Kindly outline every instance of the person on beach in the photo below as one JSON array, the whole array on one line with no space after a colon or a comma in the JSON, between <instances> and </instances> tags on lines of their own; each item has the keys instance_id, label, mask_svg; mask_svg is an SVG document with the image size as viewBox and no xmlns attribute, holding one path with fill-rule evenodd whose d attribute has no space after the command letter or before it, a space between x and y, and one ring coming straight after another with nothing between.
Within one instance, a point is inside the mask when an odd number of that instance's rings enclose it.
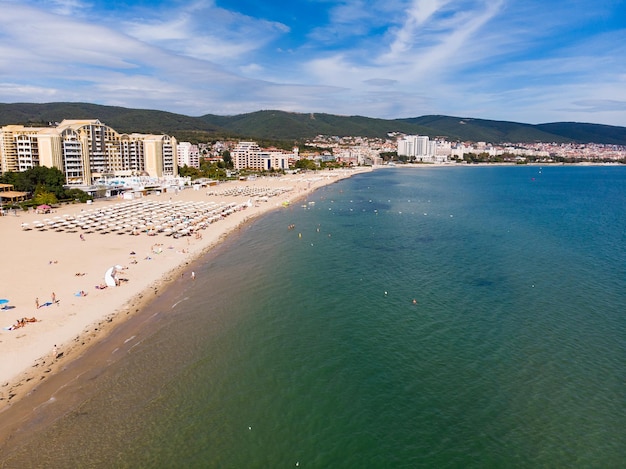
<instances>
[{"instance_id":1,"label":"person on beach","mask_svg":"<svg viewBox=\"0 0 626 469\"><path fill-rule=\"evenodd\" d=\"M195 280L195 273L193 270L191 273L191 279L194 280Z\"/></svg>"},{"instance_id":2,"label":"person on beach","mask_svg":"<svg viewBox=\"0 0 626 469\"><path fill-rule=\"evenodd\" d=\"M8 329L13 330L26 326L25 325L25 323L24 319L19 319L15 321L17 322Z\"/></svg>"},{"instance_id":3,"label":"person on beach","mask_svg":"<svg viewBox=\"0 0 626 469\"><path fill-rule=\"evenodd\" d=\"M39 299L37 298L36 297L35 302L36 309L39 309L40 308Z\"/></svg>"},{"instance_id":4,"label":"person on beach","mask_svg":"<svg viewBox=\"0 0 626 469\"><path fill-rule=\"evenodd\" d=\"M85 241L85 238L83 234L81 232L80 237L81 241Z\"/></svg>"},{"instance_id":5,"label":"person on beach","mask_svg":"<svg viewBox=\"0 0 626 469\"><path fill-rule=\"evenodd\" d=\"M56 299L56 295L54 291L53 293L52 291L51 298L53 304L57 303Z\"/></svg>"},{"instance_id":6,"label":"person on beach","mask_svg":"<svg viewBox=\"0 0 626 469\"><path fill-rule=\"evenodd\" d=\"M26 323L32 322L36 322L38 321L35 317L29 318L24 318L26 317L16 320L16 323L8 328L8 330L16 330L14 329L25 327Z\"/></svg>"}]
</instances>

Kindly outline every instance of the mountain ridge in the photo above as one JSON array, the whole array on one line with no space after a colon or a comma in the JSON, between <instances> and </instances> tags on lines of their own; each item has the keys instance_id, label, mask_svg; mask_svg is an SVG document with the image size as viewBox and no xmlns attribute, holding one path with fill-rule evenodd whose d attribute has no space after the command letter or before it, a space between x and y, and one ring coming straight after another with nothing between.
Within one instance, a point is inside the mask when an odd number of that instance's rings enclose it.
<instances>
[{"instance_id":1,"label":"mountain ridge","mask_svg":"<svg viewBox=\"0 0 626 469\"><path fill-rule=\"evenodd\" d=\"M282 141L287 140L297 141L321 135L384 138L391 132L426 135L432 138L441 137L451 141L483 141L494 144L530 142L559 143L589 143L619 145L626 145L626 127L574 122L557 122L538 124L531 124L466 117L431 115L409 118L387 119L373 118L355 115L345 116L323 113L299 113L276 110L264 110L229 116L210 114L194 117L165 111L73 102L47 103L0 103L0 126L15 124L44 126L67 119L97 119L121 133L163 133L176 136L180 140L196 140L222 138L244 138Z\"/></svg>"}]
</instances>

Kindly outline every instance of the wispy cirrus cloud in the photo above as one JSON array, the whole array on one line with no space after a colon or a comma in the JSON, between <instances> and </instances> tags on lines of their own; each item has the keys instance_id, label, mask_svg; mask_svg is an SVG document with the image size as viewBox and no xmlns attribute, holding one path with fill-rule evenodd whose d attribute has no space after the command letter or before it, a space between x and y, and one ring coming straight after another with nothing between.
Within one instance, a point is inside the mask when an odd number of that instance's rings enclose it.
<instances>
[{"instance_id":1,"label":"wispy cirrus cloud","mask_svg":"<svg viewBox=\"0 0 626 469\"><path fill-rule=\"evenodd\" d=\"M128 35L141 41L179 54L204 60L218 60L239 62L241 56L257 50L281 35L289 32L289 28L281 23L258 19L217 7L213 2L191 2L193 3L173 6L168 10L146 11L144 16L136 20L125 20L122 27Z\"/></svg>"}]
</instances>

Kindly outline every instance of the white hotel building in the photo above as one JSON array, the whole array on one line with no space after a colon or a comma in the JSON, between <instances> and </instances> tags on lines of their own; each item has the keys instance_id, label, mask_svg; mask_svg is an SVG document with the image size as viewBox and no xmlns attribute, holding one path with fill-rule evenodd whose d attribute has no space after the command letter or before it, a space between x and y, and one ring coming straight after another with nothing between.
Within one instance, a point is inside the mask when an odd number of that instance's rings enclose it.
<instances>
[{"instance_id":1,"label":"white hotel building","mask_svg":"<svg viewBox=\"0 0 626 469\"><path fill-rule=\"evenodd\" d=\"M200 151L198 145L191 144L190 142L179 142L177 146L177 158L179 167L185 166L197 168L200 168Z\"/></svg>"},{"instance_id":2,"label":"white hotel building","mask_svg":"<svg viewBox=\"0 0 626 469\"><path fill-rule=\"evenodd\" d=\"M412 135L414 136L408 136L398 139L397 144L397 152L398 156L407 156L411 161L429 163L443 163L447 161L447 156L445 151L438 151L440 143L436 141L431 141L428 136Z\"/></svg>"},{"instance_id":3,"label":"white hotel building","mask_svg":"<svg viewBox=\"0 0 626 469\"><path fill-rule=\"evenodd\" d=\"M68 185L82 186L89 185L102 178L117 176L146 175L157 178L178 175L177 155L176 151L177 143L175 138L166 135L132 134L121 134L97 120L93 120L65 120L55 127L27 127L20 125L9 125L0 128L0 172L21 172L37 166L55 167L64 173Z\"/></svg>"}]
</instances>

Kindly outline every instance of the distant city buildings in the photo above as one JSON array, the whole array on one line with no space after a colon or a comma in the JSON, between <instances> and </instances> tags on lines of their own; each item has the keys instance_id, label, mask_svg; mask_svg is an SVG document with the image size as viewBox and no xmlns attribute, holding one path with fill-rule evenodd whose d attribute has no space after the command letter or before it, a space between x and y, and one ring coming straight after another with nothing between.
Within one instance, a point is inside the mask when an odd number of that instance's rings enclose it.
<instances>
[{"instance_id":1,"label":"distant city buildings","mask_svg":"<svg viewBox=\"0 0 626 469\"><path fill-rule=\"evenodd\" d=\"M422 135L406 135L393 131L385 138L318 136L305 142L307 149L300 153L296 146L290 154L274 148L262 148L254 141L221 141L210 143L177 142L173 136L133 133L120 133L96 119L66 120L47 127L29 127L21 125L7 125L0 128L0 173L25 171L40 166L57 168L64 174L67 185L77 187L89 186L122 177L174 178L178 176L178 168L184 166L199 168L201 161L219 162L224 151L230 151L235 170L281 171L292 167L302 158L313 160L318 167L330 163L346 166L381 165L386 161L397 159L415 163L435 164L490 161L514 163L535 162L626 162L626 147L617 145L565 143L515 143L493 144L486 142L451 142L441 138L432 139Z\"/></svg>"},{"instance_id":2,"label":"distant city buildings","mask_svg":"<svg viewBox=\"0 0 626 469\"><path fill-rule=\"evenodd\" d=\"M344 137L319 135L304 144L318 149L316 158L326 158L330 155L338 161L349 161L353 164L382 164L379 158L371 159L357 156L367 153L374 155L386 155L385 160L394 159L394 154L403 159L417 163L455 163L472 160L473 156L478 156L486 161L493 161L515 163L530 161L550 163L551 162L611 162L626 161L626 146L620 145L589 143L585 144L575 143L509 143L495 144L484 142L448 141L441 137L433 139L417 135L409 136L396 132L389 132L388 138Z\"/></svg>"},{"instance_id":3,"label":"distant city buildings","mask_svg":"<svg viewBox=\"0 0 626 469\"><path fill-rule=\"evenodd\" d=\"M68 185L79 186L90 185L103 178L122 176L148 176L156 178L178 175L177 143L175 138L165 135L139 134L140 133L121 134L94 118L93 120L65 120L53 127L28 127L20 125L9 125L0 128L0 172L20 172L39 166L56 167L64 174Z\"/></svg>"}]
</instances>

